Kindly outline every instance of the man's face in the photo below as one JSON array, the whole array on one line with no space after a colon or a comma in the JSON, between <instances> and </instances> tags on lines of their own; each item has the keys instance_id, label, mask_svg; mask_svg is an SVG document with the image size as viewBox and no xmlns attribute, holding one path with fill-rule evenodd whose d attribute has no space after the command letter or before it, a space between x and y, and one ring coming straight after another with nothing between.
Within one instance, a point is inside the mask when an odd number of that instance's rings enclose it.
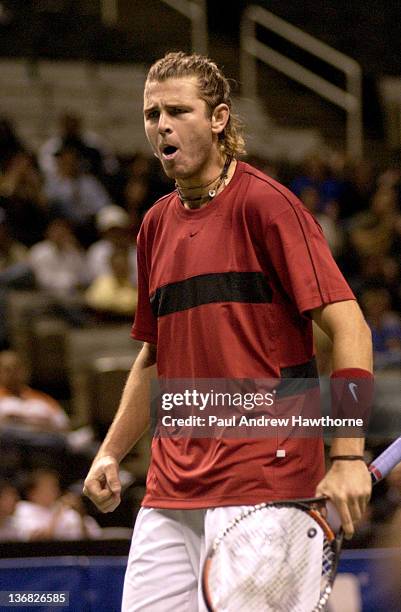
<instances>
[{"instance_id":1,"label":"man's face","mask_svg":"<svg viewBox=\"0 0 401 612\"><path fill-rule=\"evenodd\" d=\"M146 135L155 153L160 160L166 174L171 178L184 179L196 181L201 180L211 161L211 151L217 140L217 136L212 133L212 123L208 113L206 102L200 98L196 76L183 78L171 78L161 82L151 81L146 84L144 95L144 118Z\"/></svg>"}]
</instances>

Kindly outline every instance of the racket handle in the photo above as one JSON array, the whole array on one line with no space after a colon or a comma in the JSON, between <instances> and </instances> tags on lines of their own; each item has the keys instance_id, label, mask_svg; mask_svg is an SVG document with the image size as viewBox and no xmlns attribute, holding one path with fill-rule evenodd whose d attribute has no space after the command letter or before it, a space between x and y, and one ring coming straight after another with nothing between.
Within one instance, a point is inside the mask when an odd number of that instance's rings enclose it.
<instances>
[{"instance_id":1,"label":"racket handle","mask_svg":"<svg viewBox=\"0 0 401 612\"><path fill-rule=\"evenodd\" d=\"M339 534L341 527L341 519L337 509L332 501L329 498L326 503L326 519L335 534Z\"/></svg>"},{"instance_id":2,"label":"racket handle","mask_svg":"<svg viewBox=\"0 0 401 612\"><path fill-rule=\"evenodd\" d=\"M401 462L401 437L399 437L378 457L370 464L369 469L371 473L373 483L375 484L384 478L397 464Z\"/></svg>"}]
</instances>

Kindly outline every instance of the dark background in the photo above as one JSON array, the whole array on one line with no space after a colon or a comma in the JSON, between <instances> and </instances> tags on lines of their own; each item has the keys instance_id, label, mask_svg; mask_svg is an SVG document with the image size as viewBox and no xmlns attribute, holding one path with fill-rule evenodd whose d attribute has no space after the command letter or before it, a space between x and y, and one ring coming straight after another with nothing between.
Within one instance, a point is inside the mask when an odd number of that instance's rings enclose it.
<instances>
[{"instance_id":1,"label":"dark background","mask_svg":"<svg viewBox=\"0 0 401 612\"><path fill-rule=\"evenodd\" d=\"M55 57L81 57L85 55L103 59L150 60L169 44L177 45L177 30L182 38L180 45L189 48L189 29L187 20L157 0L119 0L120 21L117 27L105 28L100 21L100 0L2 0L0 18L0 52L4 55L36 55ZM237 47L240 16L245 7L251 4L258 4L271 11L354 58L361 63L367 74L401 74L401 3L395 0L383 0L379 2L371 0L305 0L301 1L257 0L250 2L243 0L208 0L209 30L211 48L222 46Z\"/></svg>"}]
</instances>

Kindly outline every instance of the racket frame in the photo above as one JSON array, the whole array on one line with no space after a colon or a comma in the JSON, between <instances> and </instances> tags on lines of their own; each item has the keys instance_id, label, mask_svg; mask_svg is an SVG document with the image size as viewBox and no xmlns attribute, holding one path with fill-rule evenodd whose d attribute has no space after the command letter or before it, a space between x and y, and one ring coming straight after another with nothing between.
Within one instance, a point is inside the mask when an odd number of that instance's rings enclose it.
<instances>
[{"instance_id":1,"label":"racket frame","mask_svg":"<svg viewBox=\"0 0 401 612\"><path fill-rule=\"evenodd\" d=\"M204 564L202 575L202 588L203 596L208 612L218 612L213 606L211 599L211 595L208 584L208 579L213 558L226 535L239 525L240 522L255 513L269 507L284 508L295 508L304 512L310 516L319 526L322 530L326 539L330 546L333 554L333 561L327 579L327 583L316 605L311 612L320 612L324 611L332 590L338 567L339 559L342 543L342 532L335 534L327 521L319 510L319 507L323 508L327 498L322 497L293 500L285 500L259 503L244 510L228 523L224 530L219 533L214 539Z\"/></svg>"}]
</instances>

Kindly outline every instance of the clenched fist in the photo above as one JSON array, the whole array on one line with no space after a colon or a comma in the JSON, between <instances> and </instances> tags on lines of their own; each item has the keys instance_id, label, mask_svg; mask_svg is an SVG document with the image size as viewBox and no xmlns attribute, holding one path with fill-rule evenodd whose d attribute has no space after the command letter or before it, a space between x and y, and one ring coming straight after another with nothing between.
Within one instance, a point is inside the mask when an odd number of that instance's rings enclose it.
<instances>
[{"instance_id":1,"label":"clenched fist","mask_svg":"<svg viewBox=\"0 0 401 612\"><path fill-rule=\"evenodd\" d=\"M114 511L121 501L121 484L119 476L119 465L117 461L114 457L105 455L95 459L85 480L83 492L97 507L101 512L106 513Z\"/></svg>"}]
</instances>

